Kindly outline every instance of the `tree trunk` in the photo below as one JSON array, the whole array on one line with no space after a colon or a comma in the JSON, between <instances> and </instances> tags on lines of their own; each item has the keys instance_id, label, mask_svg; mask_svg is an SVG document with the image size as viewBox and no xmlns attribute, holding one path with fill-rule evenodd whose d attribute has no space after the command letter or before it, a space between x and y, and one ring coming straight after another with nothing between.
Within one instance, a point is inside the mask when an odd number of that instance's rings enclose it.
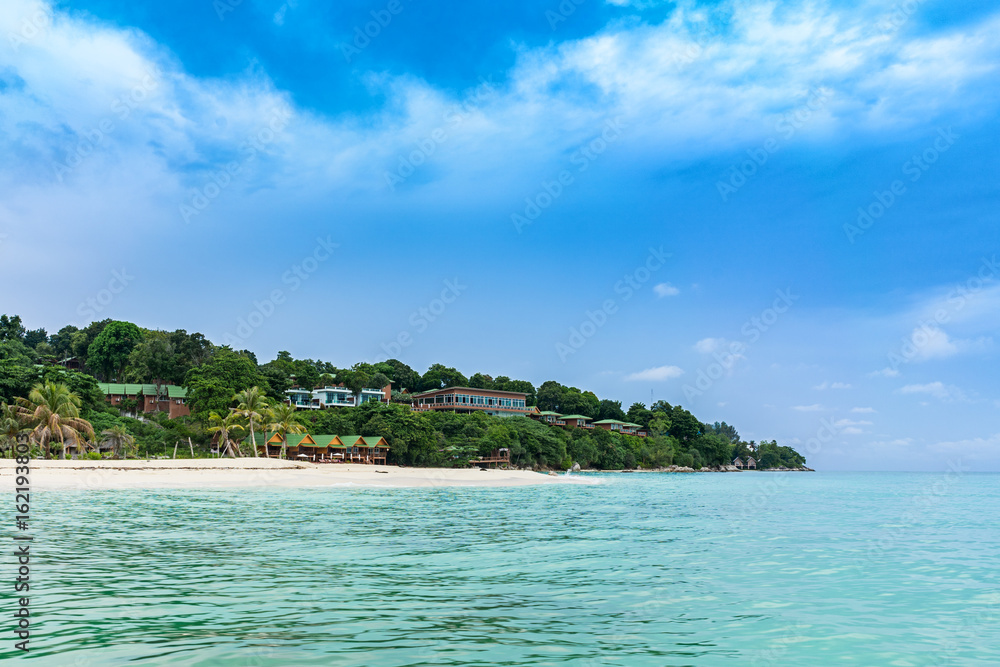
<instances>
[{"instance_id":1,"label":"tree trunk","mask_svg":"<svg viewBox=\"0 0 1000 667\"><path fill-rule=\"evenodd\" d=\"M252 417L250 417L249 424L251 432L251 438L253 450L253 455L255 459L259 456L258 451L256 446L254 428Z\"/></svg>"}]
</instances>

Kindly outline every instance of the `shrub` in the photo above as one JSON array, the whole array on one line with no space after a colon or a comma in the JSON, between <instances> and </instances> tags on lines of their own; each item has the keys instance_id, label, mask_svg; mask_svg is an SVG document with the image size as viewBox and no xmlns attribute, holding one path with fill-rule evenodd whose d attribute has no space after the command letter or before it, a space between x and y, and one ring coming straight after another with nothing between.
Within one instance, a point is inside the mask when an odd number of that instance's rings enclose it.
<instances>
[{"instance_id":1,"label":"shrub","mask_svg":"<svg viewBox=\"0 0 1000 667\"><path fill-rule=\"evenodd\" d=\"M673 458L674 463L680 467L694 467L694 458L690 452L683 452L675 455Z\"/></svg>"}]
</instances>

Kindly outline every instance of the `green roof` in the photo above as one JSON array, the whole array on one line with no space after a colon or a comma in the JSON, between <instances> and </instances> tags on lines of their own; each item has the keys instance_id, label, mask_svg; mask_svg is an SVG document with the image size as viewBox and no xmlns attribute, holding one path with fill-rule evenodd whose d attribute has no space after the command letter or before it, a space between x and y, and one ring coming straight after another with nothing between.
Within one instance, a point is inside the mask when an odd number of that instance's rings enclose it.
<instances>
[{"instance_id":1,"label":"green roof","mask_svg":"<svg viewBox=\"0 0 1000 667\"><path fill-rule=\"evenodd\" d=\"M286 435L287 446L292 447L297 447L305 438L309 434L292 434L290 433ZM311 443L307 443L306 447L307 446L311 446Z\"/></svg>"},{"instance_id":2,"label":"green roof","mask_svg":"<svg viewBox=\"0 0 1000 667\"><path fill-rule=\"evenodd\" d=\"M144 385L140 384L103 383L98 383L98 385L106 395L137 395L141 393Z\"/></svg>"},{"instance_id":3,"label":"green roof","mask_svg":"<svg viewBox=\"0 0 1000 667\"><path fill-rule=\"evenodd\" d=\"M622 424L626 423L618 420L612 419L606 419L594 422L595 425L608 424Z\"/></svg>"},{"instance_id":4,"label":"green roof","mask_svg":"<svg viewBox=\"0 0 1000 667\"><path fill-rule=\"evenodd\" d=\"M542 411L538 413L539 415L554 416L561 417L559 416L563 416L559 413L551 411Z\"/></svg>"},{"instance_id":5,"label":"green roof","mask_svg":"<svg viewBox=\"0 0 1000 667\"><path fill-rule=\"evenodd\" d=\"M637 428L644 428L639 424L628 422L624 422L625 425L630 426Z\"/></svg>"},{"instance_id":6,"label":"green roof","mask_svg":"<svg viewBox=\"0 0 1000 667\"><path fill-rule=\"evenodd\" d=\"M329 447L340 449L356 446L376 446L381 438L380 436L341 435L323 434L315 435L304 433L300 434L287 434L287 447L316 447L320 448ZM273 430L262 433L257 431L256 441L260 448L274 435ZM310 443L300 445L308 434L316 442L315 446ZM332 444L335 438L339 438L343 444ZM243 442L248 444L251 436L247 435ZM270 447L280 446L276 443L272 443Z\"/></svg>"},{"instance_id":7,"label":"green roof","mask_svg":"<svg viewBox=\"0 0 1000 667\"><path fill-rule=\"evenodd\" d=\"M153 396L156 395L156 384L116 383L97 383L102 392L106 395L124 395L128 396L135 395ZM187 398L187 393L186 388L173 385L161 385L161 395L164 394L170 398Z\"/></svg>"},{"instance_id":8,"label":"green roof","mask_svg":"<svg viewBox=\"0 0 1000 667\"><path fill-rule=\"evenodd\" d=\"M560 417L564 420L576 419L577 420L589 420L593 419L586 416L575 414L577 415L568 415Z\"/></svg>"}]
</instances>

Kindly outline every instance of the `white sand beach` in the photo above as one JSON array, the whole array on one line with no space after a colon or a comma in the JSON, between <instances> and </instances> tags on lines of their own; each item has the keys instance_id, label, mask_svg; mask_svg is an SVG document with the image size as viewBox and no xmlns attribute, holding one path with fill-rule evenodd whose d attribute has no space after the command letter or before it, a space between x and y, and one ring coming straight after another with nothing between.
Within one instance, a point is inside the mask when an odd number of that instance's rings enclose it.
<instances>
[{"instance_id":1,"label":"white sand beach","mask_svg":"<svg viewBox=\"0 0 1000 667\"><path fill-rule=\"evenodd\" d=\"M597 483L574 475L550 475L531 471L427 468L338 464L318 464L259 458L203 459L101 461L81 460L31 460L30 483L32 490L59 489L168 489L367 486L409 488L448 486L502 487L560 483ZM16 462L11 459L0 459L0 479L7 488L13 488Z\"/></svg>"}]
</instances>

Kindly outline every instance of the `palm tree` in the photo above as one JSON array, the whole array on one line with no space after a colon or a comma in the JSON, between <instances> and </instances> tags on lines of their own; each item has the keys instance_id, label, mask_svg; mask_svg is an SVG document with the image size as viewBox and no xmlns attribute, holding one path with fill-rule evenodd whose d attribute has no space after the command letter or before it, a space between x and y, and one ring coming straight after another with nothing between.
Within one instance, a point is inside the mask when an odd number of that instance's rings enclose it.
<instances>
[{"instance_id":1,"label":"palm tree","mask_svg":"<svg viewBox=\"0 0 1000 667\"><path fill-rule=\"evenodd\" d=\"M243 426L239 424L240 416L235 412L231 412L224 417L220 417L217 413L211 412L208 420L210 425L207 429L208 432L218 433L219 439L218 445L219 445L220 456L223 455L223 446L228 456L233 456L233 450L232 435L235 430L245 430ZM235 452L239 453L239 449L235 448Z\"/></svg>"},{"instance_id":2,"label":"palm tree","mask_svg":"<svg viewBox=\"0 0 1000 667\"><path fill-rule=\"evenodd\" d=\"M287 451L287 435L290 433L303 433L307 429L296 420L296 410L293 406L282 403L272 408L269 412L271 422L266 426L270 430L281 435L282 441L282 448L281 457L285 458Z\"/></svg>"},{"instance_id":3,"label":"palm tree","mask_svg":"<svg viewBox=\"0 0 1000 667\"><path fill-rule=\"evenodd\" d=\"M127 432L123 426L118 425L103 431L101 435L105 436L102 442L110 444L112 453L116 456L122 456L122 458L127 458L128 451L134 446L135 440L133 436Z\"/></svg>"},{"instance_id":4,"label":"palm tree","mask_svg":"<svg viewBox=\"0 0 1000 667\"><path fill-rule=\"evenodd\" d=\"M45 448L46 458L50 455L51 442L55 440L63 444L59 459L65 459L66 440L74 441L84 450L87 445L84 435L94 439L94 430L89 421L81 418L79 410L81 403L79 396L69 390L66 384L48 382L38 384L31 390L28 399L17 398L18 412L22 419L34 426L31 435L33 441Z\"/></svg>"},{"instance_id":5,"label":"palm tree","mask_svg":"<svg viewBox=\"0 0 1000 667\"><path fill-rule=\"evenodd\" d=\"M2 404L0 407L0 441L4 445L0 450L5 451L9 446L13 458L16 441L24 426L24 420L20 413L16 405L8 404Z\"/></svg>"},{"instance_id":6,"label":"palm tree","mask_svg":"<svg viewBox=\"0 0 1000 667\"><path fill-rule=\"evenodd\" d=\"M254 455L254 457L258 457L258 451L256 446L254 425L255 419L259 422L264 418L267 413L268 407L268 402L265 396L263 396L259 387L255 386L248 389L238 392L234 395L233 400L238 401L238 405L235 412L249 421L249 428Z\"/></svg>"}]
</instances>

